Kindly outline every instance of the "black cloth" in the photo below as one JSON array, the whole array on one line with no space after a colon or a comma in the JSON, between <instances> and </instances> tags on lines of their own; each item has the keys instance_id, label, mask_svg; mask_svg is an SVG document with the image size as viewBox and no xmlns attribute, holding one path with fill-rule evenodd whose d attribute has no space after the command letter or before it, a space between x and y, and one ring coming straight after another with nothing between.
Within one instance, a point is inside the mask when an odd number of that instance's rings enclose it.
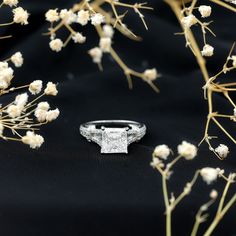
<instances>
[{"instance_id":1,"label":"black cloth","mask_svg":"<svg viewBox=\"0 0 236 236\"><path fill-rule=\"evenodd\" d=\"M47 9L58 7L64 8L72 5L73 1L30 1L24 0L21 5L31 11L30 24L24 27L16 26L5 28L4 33L13 33L14 37L6 41L1 41L2 58L6 58L16 51L22 51L25 58L25 65L15 72L14 85L28 83L36 78L45 81L59 82L59 95L55 98L48 98L53 107L59 107L61 114L58 120L42 128L40 132L45 138L46 142L39 150L32 150L23 144L1 141L0 170L0 235L5 236L16 236L79 235L83 236L102 235L165 235L164 205L162 195L160 175L150 167L151 157L154 146L160 144L167 144L175 151L178 144L183 140L196 144L201 140L204 130L207 112L207 103L203 97L202 87L204 83L200 70L190 50L185 48L184 38L173 34L181 31L174 15L163 1L148 1L156 10L144 12L150 31L145 30L139 19L132 13L126 18L135 32L143 37L143 42L134 42L116 33L114 47L129 66L139 71L149 68L156 67L163 76L156 82L162 93L156 94L146 83L134 78L134 89L129 91L124 74L108 55L104 60L104 72L100 73L87 54L87 50L99 43L96 33L90 26L83 31L89 41L83 45L75 45L71 43L59 54L50 51L48 37L42 36L48 27L43 18ZM143 122L148 126L147 134L139 143L130 145L128 155L101 155L98 145L86 141L79 133L79 125L83 122L98 119L128 119ZM230 145L231 153L223 163L207 150L205 143L200 148L198 156L194 161L182 161L177 164L176 169L169 182L171 191L180 194L186 182L190 180L195 170L205 166L220 167L232 172L236 172L235 145L213 126L211 133L220 137L218 142ZM215 46L215 56L209 59L207 65L211 74L215 74L221 67L235 38L235 15L229 11L213 6L213 30L218 34L216 38L209 36L209 43ZM194 217L200 205L206 202L212 188L219 190L223 188L224 181L208 186L199 179L191 194L176 209L173 214L173 235L183 236L189 235L194 222ZM212 235L231 236L236 235L235 220L235 205L225 217ZM219 109L232 113L232 108L224 98L218 95L214 97ZM201 226L200 235L213 217L217 206L211 208L209 221ZM2 103L12 100L15 94L2 97ZM231 123L227 128L235 135L235 125ZM233 185L228 195L233 195L236 189ZM197 38L201 41L200 34Z\"/></svg>"}]
</instances>

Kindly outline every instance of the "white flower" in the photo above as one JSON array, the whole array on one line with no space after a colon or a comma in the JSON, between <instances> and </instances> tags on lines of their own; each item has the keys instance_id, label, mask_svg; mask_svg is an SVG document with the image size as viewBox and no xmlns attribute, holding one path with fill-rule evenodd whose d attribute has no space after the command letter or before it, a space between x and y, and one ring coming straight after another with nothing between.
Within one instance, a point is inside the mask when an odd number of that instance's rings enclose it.
<instances>
[{"instance_id":1,"label":"white flower","mask_svg":"<svg viewBox=\"0 0 236 236\"><path fill-rule=\"evenodd\" d=\"M164 164L159 158L155 157L151 160L153 161L149 164L154 168L159 167L159 168L163 168L164 166Z\"/></svg>"},{"instance_id":2,"label":"white flower","mask_svg":"<svg viewBox=\"0 0 236 236\"><path fill-rule=\"evenodd\" d=\"M97 14L92 15L91 20L91 24L97 26L95 25L99 25L105 21L105 17L101 14L99 13L95 13Z\"/></svg>"},{"instance_id":3,"label":"white flower","mask_svg":"<svg viewBox=\"0 0 236 236\"><path fill-rule=\"evenodd\" d=\"M89 11L85 10L81 9L83 10L80 10L77 14L77 18L76 22L82 25L83 26L87 24L90 19Z\"/></svg>"},{"instance_id":4,"label":"white flower","mask_svg":"<svg viewBox=\"0 0 236 236\"><path fill-rule=\"evenodd\" d=\"M225 172L224 169L216 168L217 172L218 172L218 176L222 176L224 173Z\"/></svg>"},{"instance_id":5,"label":"white flower","mask_svg":"<svg viewBox=\"0 0 236 236\"><path fill-rule=\"evenodd\" d=\"M56 39L51 40L49 44L51 49L54 51L58 52L62 50L63 44L62 40L58 38Z\"/></svg>"},{"instance_id":6,"label":"white flower","mask_svg":"<svg viewBox=\"0 0 236 236\"><path fill-rule=\"evenodd\" d=\"M13 20L16 24L17 23L24 25L27 25L28 23L28 21L29 13L21 7L16 7L18 8L13 9L13 11L12 11L14 15L13 18L14 16Z\"/></svg>"},{"instance_id":7,"label":"white flower","mask_svg":"<svg viewBox=\"0 0 236 236\"><path fill-rule=\"evenodd\" d=\"M36 110L39 109L46 111L48 111L50 107L49 103L47 102L41 102L39 103L38 104Z\"/></svg>"},{"instance_id":8,"label":"white flower","mask_svg":"<svg viewBox=\"0 0 236 236\"><path fill-rule=\"evenodd\" d=\"M36 109L34 114L35 116L39 122L46 122L44 121L50 122L54 120L58 117L60 113L59 109L49 110L48 112L49 106L50 105L46 102L43 102L39 104L38 105Z\"/></svg>"},{"instance_id":9,"label":"white flower","mask_svg":"<svg viewBox=\"0 0 236 236\"><path fill-rule=\"evenodd\" d=\"M17 67L21 67L23 64L24 60L21 52L17 52L11 56L11 60L13 64Z\"/></svg>"},{"instance_id":10,"label":"white flower","mask_svg":"<svg viewBox=\"0 0 236 236\"><path fill-rule=\"evenodd\" d=\"M10 66L9 68L7 63L0 63L0 89L3 90L9 87L11 80L12 80L14 71L13 70Z\"/></svg>"},{"instance_id":11,"label":"white flower","mask_svg":"<svg viewBox=\"0 0 236 236\"><path fill-rule=\"evenodd\" d=\"M7 108L7 112L9 116L9 117L14 118L18 117L20 116L22 111L22 107L15 105L11 105Z\"/></svg>"},{"instance_id":12,"label":"white flower","mask_svg":"<svg viewBox=\"0 0 236 236\"><path fill-rule=\"evenodd\" d=\"M31 84L30 82L29 89L30 93L34 95L35 95L41 92L42 88L42 84L43 85L41 80L37 80L33 81Z\"/></svg>"},{"instance_id":13,"label":"white flower","mask_svg":"<svg viewBox=\"0 0 236 236\"><path fill-rule=\"evenodd\" d=\"M53 109L55 110L51 110L46 113L46 121L50 122L56 119L58 118L56 117L58 117L60 113L59 109Z\"/></svg>"},{"instance_id":14,"label":"white flower","mask_svg":"<svg viewBox=\"0 0 236 236\"><path fill-rule=\"evenodd\" d=\"M28 94L26 93L21 94L17 95L14 102L15 104L16 105L23 108L27 103L28 101Z\"/></svg>"},{"instance_id":15,"label":"white flower","mask_svg":"<svg viewBox=\"0 0 236 236\"><path fill-rule=\"evenodd\" d=\"M45 94L48 95L56 96L58 93L58 91L56 87L56 84L52 83L53 82L48 82L46 87L44 91Z\"/></svg>"},{"instance_id":16,"label":"white flower","mask_svg":"<svg viewBox=\"0 0 236 236\"><path fill-rule=\"evenodd\" d=\"M6 62L0 62L0 70L8 68L8 63Z\"/></svg>"},{"instance_id":17,"label":"white flower","mask_svg":"<svg viewBox=\"0 0 236 236\"><path fill-rule=\"evenodd\" d=\"M0 123L0 136L3 136L3 133L4 127L2 123Z\"/></svg>"},{"instance_id":18,"label":"white flower","mask_svg":"<svg viewBox=\"0 0 236 236\"><path fill-rule=\"evenodd\" d=\"M55 22L59 20L60 19L59 14L57 11L57 9L51 9L47 11L45 15L47 21L51 22Z\"/></svg>"},{"instance_id":19,"label":"white flower","mask_svg":"<svg viewBox=\"0 0 236 236\"><path fill-rule=\"evenodd\" d=\"M210 198L215 199L218 197L218 193L214 188L210 193Z\"/></svg>"},{"instance_id":20,"label":"white flower","mask_svg":"<svg viewBox=\"0 0 236 236\"><path fill-rule=\"evenodd\" d=\"M181 21L182 24L184 28L189 28L197 23L197 18L192 14L191 14L187 16L182 18Z\"/></svg>"},{"instance_id":21,"label":"white flower","mask_svg":"<svg viewBox=\"0 0 236 236\"><path fill-rule=\"evenodd\" d=\"M25 136L22 137L22 141L25 145L26 144L30 146L30 148L35 149L41 147L42 143L43 145L44 139L41 135L40 135L33 133L35 132L29 131L28 131Z\"/></svg>"},{"instance_id":22,"label":"white flower","mask_svg":"<svg viewBox=\"0 0 236 236\"><path fill-rule=\"evenodd\" d=\"M50 107L48 103L49 102L40 102L37 106L37 107L34 114L38 121L41 122L45 122L46 120L47 113Z\"/></svg>"},{"instance_id":23,"label":"white flower","mask_svg":"<svg viewBox=\"0 0 236 236\"><path fill-rule=\"evenodd\" d=\"M112 26L111 25L107 25L107 24L103 26L103 33L104 37L106 37L113 38L114 32L114 30Z\"/></svg>"},{"instance_id":24,"label":"white flower","mask_svg":"<svg viewBox=\"0 0 236 236\"><path fill-rule=\"evenodd\" d=\"M102 51L105 52L110 52L111 44L111 38L107 37L103 37L101 38L100 39L99 46Z\"/></svg>"},{"instance_id":25,"label":"white flower","mask_svg":"<svg viewBox=\"0 0 236 236\"><path fill-rule=\"evenodd\" d=\"M34 113L35 116L39 122L45 122L46 121L47 111L42 109L36 109Z\"/></svg>"},{"instance_id":26,"label":"white flower","mask_svg":"<svg viewBox=\"0 0 236 236\"><path fill-rule=\"evenodd\" d=\"M103 55L102 50L98 47L97 47L90 49L88 52L88 53L92 58L94 63L101 63L102 55Z\"/></svg>"},{"instance_id":27,"label":"white flower","mask_svg":"<svg viewBox=\"0 0 236 236\"><path fill-rule=\"evenodd\" d=\"M164 145L159 145L155 148L153 153L155 157L158 157L162 159L166 160L168 156L169 156L171 151L169 147L167 145L163 144Z\"/></svg>"},{"instance_id":28,"label":"white flower","mask_svg":"<svg viewBox=\"0 0 236 236\"><path fill-rule=\"evenodd\" d=\"M3 0L3 2L4 4L9 6L12 7L17 5L18 4L18 0Z\"/></svg>"},{"instance_id":29,"label":"white flower","mask_svg":"<svg viewBox=\"0 0 236 236\"><path fill-rule=\"evenodd\" d=\"M64 9L60 11L60 18L64 21L65 21L66 24L71 24L75 22L76 22L77 18L76 14L72 12L74 11L71 10Z\"/></svg>"},{"instance_id":30,"label":"white flower","mask_svg":"<svg viewBox=\"0 0 236 236\"><path fill-rule=\"evenodd\" d=\"M205 182L208 184L210 184L216 180L218 176L218 170L216 168L206 167L204 169L203 167L200 171L200 174Z\"/></svg>"},{"instance_id":31,"label":"white flower","mask_svg":"<svg viewBox=\"0 0 236 236\"><path fill-rule=\"evenodd\" d=\"M202 56L211 57L214 53L214 47L213 47L210 45L206 44L205 46L204 44L203 50L201 52Z\"/></svg>"},{"instance_id":32,"label":"white flower","mask_svg":"<svg viewBox=\"0 0 236 236\"><path fill-rule=\"evenodd\" d=\"M157 71L154 67L153 69L147 69L144 71L144 75L146 79L152 81L156 79L157 79L158 75Z\"/></svg>"},{"instance_id":33,"label":"white flower","mask_svg":"<svg viewBox=\"0 0 236 236\"><path fill-rule=\"evenodd\" d=\"M182 156L187 160L191 160L195 158L197 154L197 148L196 146L185 141L183 141L182 144L178 145L177 150L178 148L178 154Z\"/></svg>"},{"instance_id":34,"label":"white flower","mask_svg":"<svg viewBox=\"0 0 236 236\"><path fill-rule=\"evenodd\" d=\"M82 35L82 34L78 32L79 33L77 33L71 38L73 39L75 43L80 43L81 44L85 42L86 41L86 37Z\"/></svg>"},{"instance_id":35,"label":"white flower","mask_svg":"<svg viewBox=\"0 0 236 236\"><path fill-rule=\"evenodd\" d=\"M236 55L234 55L231 57L233 62L232 63L233 67L236 68Z\"/></svg>"},{"instance_id":36,"label":"white flower","mask_svg":"<svg viewBox=\"0 0 236 236\"><path fill-rule=\"evenodd\" d=\"M226 145L222 144L220 144L215 150L216 153L222 158L226 158L229 153L229 149Z\"/></svg>"},{"instance_id":37,"label":"white flower","mask_svg":"<svg viewBox=\"0 0 236 236\"><path fill-rule=\"evenodd\" d=\"M205 18L210 16L211 14L212 9L211 8L210 6L202 5L198 8L198 9L200 13L202 18Z\"/></svg>"}]
</instances>

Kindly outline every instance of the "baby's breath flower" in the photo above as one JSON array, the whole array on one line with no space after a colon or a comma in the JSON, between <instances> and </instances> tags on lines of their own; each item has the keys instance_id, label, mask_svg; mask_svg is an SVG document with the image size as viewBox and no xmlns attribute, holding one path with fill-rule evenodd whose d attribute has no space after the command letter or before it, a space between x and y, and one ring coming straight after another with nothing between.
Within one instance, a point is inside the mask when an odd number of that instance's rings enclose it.
<instances>
[{"instance_id":1,"label":"baby's breath flower","mask_svg":"<svg viewBox=\"0 0 236 236\"><path fill-rule=\"evenodd\" d=\"M38 121L40 122L44 122L46 121L47 113L50 107L48 103L49 102L42 102L38 103L38 104L34 114Z\"/></svg>"},{"instance_id":2,"label":"baby's breath flower","mask_svg":"<svg viewBox=\"0 0 236 236\"><path fill-rule=\"evenodd\" d=\"M201 52L202 56L209 57L211 57L214 53L214 47L210 46L212 45L207 44L205 46L204 44L203 50Z\"/></svg>"},{"instance_id":3,"label":"baby's breath flower","mask_svg":"<svg viewBox=\"0 0 236 236\"><path fill-rule=\"evenodd\" d=\"M99 13L97 13L91 16L91 24L97 26L95 25L99 25L105 21L105 17L101 14Z\"/></svg>"},{"instance_id":4,"label":"baby's breath flower","mask_svg":"<svg viewBox=\"0 0 236 236\"><path fill-rule=\"evenodd\" d=\"M225 172L224 169L216 168L217 171L219 176L222 176L224 173Z\"/></svg>"},{"instance_id":5,"label":"baby's breath flower","mask_svg":"<svg viewBox=\"0 0 236 236\"><path fill-rule=\"evenodd\" d=\"M23 108L27 103L28 101L28 94L27 93L23 93L18 95L17 95L14 102L16 105Z\"/></svg>"},{"instance_id":6,"label":"baby's breath flower","mask_svg":"<svg viewBox=\"0 0 236 236\"><path fill-rule=\"evenodd\" d=\"M157 71L154 67L153 69L147 69L144 71L144 75L147 80L152 81L157 79L158 75Z\"/></svg>"},{"instance_id":7,"label":"baby's breath flower","mask_svg":"<svg viewBox=\"0 0 236 236\"><path fill-rule=\"evenodd\" d=\"M156 157L158 157L162 159L166 160L168 156L169 156L171 151L169 147L167 145L163 144L164 145L158 145L154 150L153 155Z\"/></svg>"},{"instance_id":8,"label":"baby's breath flower","mask_svg":"<svg viewBox=\"0 0 236 236\"><path fill-rule=\"evenodd\" d=\"M17 105L11 104L13 105L10 105L7 109L7 114L10 116L8 117L15 118L20 116L22 111L22 107L21 107Z\"/></svg>"},{"instance_id":9,"label":"baby's breath flower","mask_svg":"<svg viewBox=\"0 0 236 236\"><path fill-rule=\"evenodd\" d=\"M208 184L211 184L212 183L217 179L218 175L218 170L215 168L207 167L205 167L200 170L200 174L205 182Z\"/></svg>"},{"instance_id":10,"label":"baby's breath flower","mask_svg":"<svg viewBox=\"0 0 236 236\"><path fill-rule=\"evenodd\" d=\"M184 141L179 145L178 146L178 154L182 156L187 160L191 160L195 158L197 154L197 148L196 146L185 141Z\"/></svg>"},{"instance_id":11,"label":"baby's breath flower","mask_svg":"<svg viewBox=\"0 0 236 236\"><path fill-rule=\"evenodd\" d=\"M114 32L114 30L112 26L107 24L103 26L103 33L104 37L106 37L113 38Z\"/></svg>"},{"instance_id":12,"label":"baby's breath flower","mask_svg":"<svg viewBox=\"0 0 236 236\"><path fill-rule=\"evenodd\" d=\"M202 5L198 8L198 9L201 15L201 17L205 18L210 16L211 14L212 9L211 8L210 6Z\"/></svg>"},{"instance_id":13,"label":"baby's breath flower","mask_svg":"<svg viewBox=\"0 0 236 236\"><path fill-rule=\"evenodd\" d=\"M36 80L32 82L29 86L29 90L31 94L35 95L41 92L42 88L42 81L40 80Z\"/></svg>"},{"instance_id":14,"label":"baby's breath flower","mask_svg":"<svg viewBox=\"0 0 236 236\"><path fill-rule=\"evenodd\" d=\"M111 38L107 37L104 37L100 38L99 46L103 52L110 52L111 44Z\"/></svg>"},{"instance_id":15,"label":"baby's breath flower","mask_svg":"<svg viewBox=\"0 0 236 236\"><path fill-rule=\"evenodd\" d=\"M50 107L49 103L47 102L41 102L39 103L38 104L36 110L39 109L46 111L48 111Z\"/></svg>"},{"instance_id":16,"label":"baby's breath flower","mask_svg":"<svg viewBox=\"0 0 236 236\"><path fill-rule=\"evenodd\" d=\"M53 110L47 111L46 116L46 121L49 122L53 121L53 120L57 119L60 113L59 109L58 108Z\"/></svg>"},{"instance_id":17,"label":"baby's breath flower","mask_svg":"<svg viewBox=\"0 0 236 236\"><path fill-rule=\"evenodd\" d=\"M35 116L39 122L45 122L46 121L47 111L42 109L39 109L37 108L34 113Z\"/></svg>"},{"instance_id":18,"label":"baby's breath flower","mask_svg":"<svg viewBox=\"0 0 236 236\"><path fill-rule=\"evenodd\" d=\"M155 157L151 160L153 161L149 164L154 168L158 168L156 167L163 168L164 166L164 162L163 164L162 160L158 159L160 158Z\"/></svg>"},{"instance_id":19,"label":"baby's breath flower","mask_svg":"<svg viewBox=\"0 0 236 236\"><path fill-rule=\"evenodd\" d=\"M103 55L102 50L98 47L97 47L90 49L88 52L88 53L92 58L94 63L101 63L101 60Z\"/></svg>"},{"instance_id":20,"label":"baby's breath flower","mask_svg":"<svg viewBox=\"0 0 236 236\"><path fill-rule=\"evenodd\" d=\"M28 145L33 149L40 148L44 141L44 139L41 135L35 134L35 133L31 131L27 131L26 135L22 137L22 141L23 143Z\"/></svg>"},{"instance_id":21,"label":"baby's breath flower","mask_svg":"<svg viewBox=\"0 0 236 236\"><path fill-rule=\"evenodd\" d=\"M60 19L59 14L57 11L57 9L50 9L46 12L45 16L47 21L53 23L51 22L55 22L59 20Z\"/></svg>"},{"instance_id":22,"label":"baby's breath flower","mask_svg":"<svg viewBox=\"0 0 236 236\"><path fill-rule=\"evenodd\" d=\"M72 10L71 10L64 9L60 11L60 17L65 23L70 25L71 24L75 22L76 22L77 18L77 15L75 13L74 14Z\"/></svg>"},{"instance_id":23,"label":"baby's breath flower","mask_svg":"<svg viewBox=\"0 0 236 236\"><path fill-rule=\"evenodd\" d=\"M13 77L13 73L14 73L13 69L10 67L8 67L8 63L1 62L0 65L0 89L4 90L4 89L8 88Z\"/></svg>"},{"instance_id":24,"label":"baby's breath flower","mask_svg":"<svg viewBox=\"0 0 236 236\"><path fill-rule=\"evenodd\" d=\"M181 22L184 27L185 28L189 28L197 23L197 18L192 14L191 14L187 16L182 18L181 21Z\"/></svg>"},{"instance_id":25,"label":"baby's breath flower","mask_svg":"<svg viewBox=\"0 0 236 236\"><path fill-rule=\"evenodd\" d=\"M215 199L218 197L218 193L214 188L210 193L210 198Z\"/></svg>"},{"instance_id":26,"label":"baby's breath flower","mask_svg":"<svg viewBox=\"0 0 236 236\"><path fill-rule=\"evenodd\" d=\"M72 36L73 41L76 43L80 43L81 44L85 42L86 41L86 37L81 34L82 33L77 32L74 36Z\"/></svg>"},{"instance_id":27,"label":"baby's breath flower","mask_svg":"<svg viewBox=\"0 0 236 236\"><path fill-rule=\"evenodd\" d=\"M13 64L17 67L21 67L23 64L24 60L21 52L17 52L11 56L11 60Z\"/></svg>"},{"instance_id":28,"label":"baby's breath flower","mask_svg":"<svg viewBox=\"0 0 236 236\"><path fill-rule=\"evenodd\" d=\"M29 13L21 7L16 7L18 8L13 9L13 11L12 11L14 15L13 21L16 23L22 24L23 25L27 25L28 23L28 21Z\"/></svg>"},{"instance_id":29,"label":"baby's breath flower","mask_svg":"<svg viewBox=\"0 0 236 236\"><path fill-rule=\"evenodd\" d=\"M8 68L8 63L6 62L0 62L0 70Z\"/></svg>"},{"instance_id":30,"label":"baby's breath flower","mask_svg":"<svg viewBox=\"0 0 236 236\"><path fill-rule=\"evenodd\" d=\"M3 0L3 2L4 4L9 6L12 7L17 5L18 4L18 0Z\"/></svg>"},{"instance_id":31,"label":"baby's breath flower","mask_svg":"<svg viewBox=\"0 0 236 236\"><path fill-rule=\"evenodd\" d=\"M229 149L226 145L222 144L220 144L215 150L216 153L222 158L226 158L229 153Z\"/></svg>"},{"instance_id":32,"label":"baby's breath flower","mask_svg":"<svg viewBox=\"0 0 236 236\"><path fill-rule=\"evenodd\" d=\"M51 40L49 44L50 48L54 51L58 52L62 50L63 44L62 40L58 38Z\"/></svg>"},{"instance_id":33,"label":"baby's breath flower","mask_svg":"<svg viewBox=\"0 0 236 236\"><path fill-rule=\"evenodd\" d=\"M48 82L46 87L44 91L45 94L48 95L56 96L58 93L58 91L56 87L56 84L52 83L53 82Z\"/></svg>"},{"instance_id":34,"label":"baby's breath flower","mask_svg":"<svg viewBox=\"0 0 236 236\"><path fill-rule=\"evenodd\" d=\"M87 24L90 19L90 16L89 11L85 10L81 9L83 10L80 10L77 14L77 18L76 22L82 25L83 26Z\"/></svg>"}]
</instances>

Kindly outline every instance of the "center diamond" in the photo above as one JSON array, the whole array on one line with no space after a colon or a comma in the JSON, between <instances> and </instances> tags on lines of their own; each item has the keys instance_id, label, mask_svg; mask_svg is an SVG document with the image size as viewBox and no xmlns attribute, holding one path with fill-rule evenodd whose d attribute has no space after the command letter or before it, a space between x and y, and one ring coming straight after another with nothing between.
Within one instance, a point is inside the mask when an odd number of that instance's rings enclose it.
<instances>
[{"instance_id":1,"label":"center diamond","mask_svg":"<svg viewBox=\"0 0 236 236\"><path fill-rule=\"evenodd\" d=\"M102 140L101 153L128 153L127 146L128 146L127 137L127 133L126 128L104 128L104 130L102 132Z\"/></svg>"}]
</instances>

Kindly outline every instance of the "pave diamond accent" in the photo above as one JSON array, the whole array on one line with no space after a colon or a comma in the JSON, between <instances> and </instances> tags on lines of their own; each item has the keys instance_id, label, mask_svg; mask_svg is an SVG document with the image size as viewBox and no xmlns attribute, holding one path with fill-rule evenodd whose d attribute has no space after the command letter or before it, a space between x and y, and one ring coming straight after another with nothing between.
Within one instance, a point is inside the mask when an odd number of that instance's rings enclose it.
<instances>
[{"instance_id":1,"label":"pave diamond accent","mask_svg":"<svg viewBox=\"0 0 236 236\"><path fill-rule=\"evenodd\" d=\"M125 128L104 128L102 131L102 138L101 149L101 153L128 153L128 144L127 129Z\"/></svg>"}]
</instances>

